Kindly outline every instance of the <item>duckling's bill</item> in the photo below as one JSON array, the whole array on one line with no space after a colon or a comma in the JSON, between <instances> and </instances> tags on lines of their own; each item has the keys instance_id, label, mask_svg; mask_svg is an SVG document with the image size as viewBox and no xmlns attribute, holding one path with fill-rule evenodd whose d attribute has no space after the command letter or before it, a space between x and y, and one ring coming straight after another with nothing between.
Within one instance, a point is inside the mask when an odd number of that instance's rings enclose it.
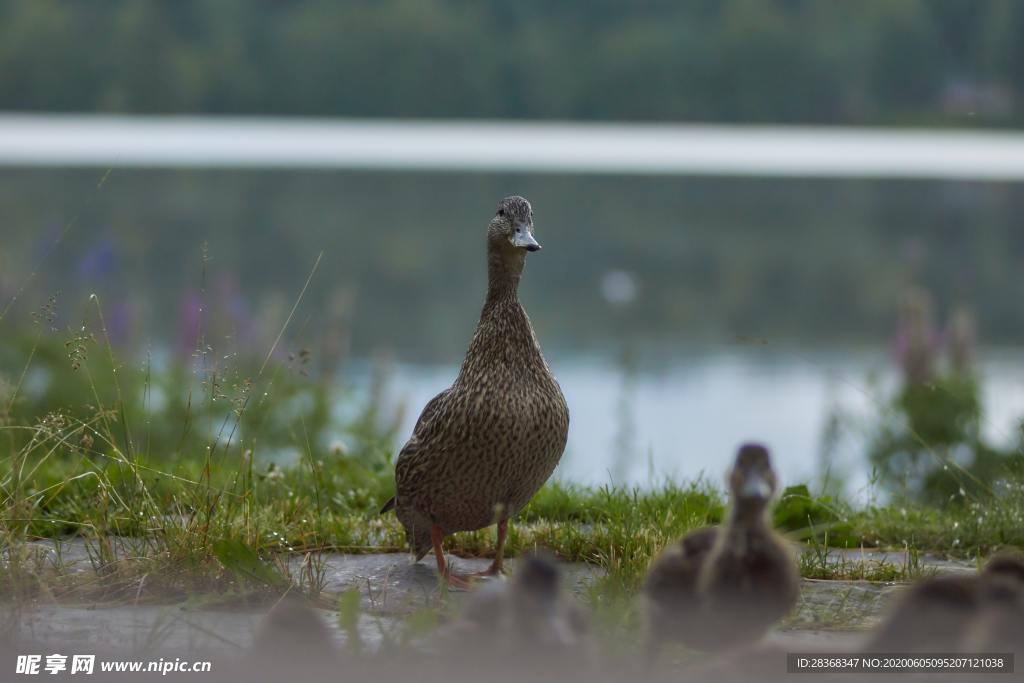
<instances>
[{"instance_id":1,"label":"duckling's bill","mask_svg":"<svg viewBox=\"0 0 1024 683\"><path fill-rule=\"evenodd\" d=\"M741 497L746 499L761 500L767 500L772 494L772 487L770 482L759 472L749 472L745 477L739 492Z\"/></svg>"}]
</instances>

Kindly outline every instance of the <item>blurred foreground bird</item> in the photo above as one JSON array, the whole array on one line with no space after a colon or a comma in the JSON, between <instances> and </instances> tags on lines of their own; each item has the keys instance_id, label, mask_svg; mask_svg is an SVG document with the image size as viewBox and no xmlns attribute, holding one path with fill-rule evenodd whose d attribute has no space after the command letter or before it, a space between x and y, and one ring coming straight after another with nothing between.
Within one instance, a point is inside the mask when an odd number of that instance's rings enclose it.
<instances>
[{"instance_id":1,"label":"blurred foreground bird","mask_svg":"<svg viewBox=\"0 0 1024 683\"><path fill-rule=\"evenodd\" d=\"M985 567L980 578L979 610L967 635L966 650L973 652L1013 652L1019 658L1024 656L1024 556L1017 554L1001 554L992 558Z\"/></svg>"},{"instance_id":2,"label":"blurred foreground bird","mask_svg":"<svg viewBox=\"0 0 1024 683\"><path fill-rule=\"evenodd\" d=\"M552 555L542 552L528 555L520 561L512 578L507 582L493 582L472 596L459 618L442 635L438 642L442 654L470 655L488 671L496 664L512 664L518 672L528 662L534 671L546 669L548 674L568 664L577 672L585 672L593 655L588 616L563 589L563 572Z\"/></svg>"},{"instance_id":3,"label":"blurred foreground bird","mask_svg":"<svg viewBox=\"0 0 1024 683\"><path fill-rule=\"evenodd\" d=\"M1019 651L1024 645L1024 561L1020 556L1005 554L994 556L978 574L970 576L946 576L927 579L908 589L906 593L894 606L888 618L872 635L865 647L866 652L946 652Z\"/></svg>"},{"instance_id":4,"label":"blurred foreground bird","mask_svg":"<svg viewBox=\"0 0 1024 683\"><path fill-rule=\"evenodd\" d=\"M740 448L728 480L732 506L723 526L695 531L666 548L652 563L644 589L649 609L649 657L654 658L665 641L678 641L694 649L715 650L751 643L761 638L769 628L792 609L799 594L799 573L795 558L786 541L771 528L766 509L776 489L776 476L767 450L761 445L747 444Z\"/></svg>"},{"instance_id":5,"label":"blurred foreground bird","mask_svg":"<svg viewBox=\"0 0 1024 683\"><path fill-rule=\"evenodd\" d=\"M497 524L498 534L494 562L483 575L501 574L508 520L520 511L550 476L561 458L567 439L569 416L564 397L542 354L530 322L516 295L527 253L541 249L533 235L533 211L528 201L515 195L501 200L487 230L488 289L480 320L455 383L428 402L416 424L412 436L400 452L396 464L396 494L381 511L395 510L417 561L433 548L439 573L453 586L466 587L469 578L451 573L443 553L442 538L455 532L474 530Z\"/></svg>"},{"instance_id":6,"label":"blurred foreground bird","mask_svg":"<svg viewBox=\"0 0 1024 683\"><path fill-rule=\"evenodd\" d=\"M316 611L305 604L301 597L287 596L271 609L258 628L255 634L253 648L257 656L279 663L294 657L329 659L336 654L331 635L324 622Z\"/></svg>"},{"instance_id":7,"label":"blurred foreground bird","mask_svg":"<svg viewBox=\"0 0 1024 683\"><path fill-rule=\"evenodd\" d=\"M280 600L263 619L256 628L251 649L247 651L232 665L215 665L213 681L236 681L243 680L254 683L278 683L284 680L328 680L344 661L335 646L326 622L318 611L308 606L303 597L290 594Z\"/></svg>"}]
</instances>

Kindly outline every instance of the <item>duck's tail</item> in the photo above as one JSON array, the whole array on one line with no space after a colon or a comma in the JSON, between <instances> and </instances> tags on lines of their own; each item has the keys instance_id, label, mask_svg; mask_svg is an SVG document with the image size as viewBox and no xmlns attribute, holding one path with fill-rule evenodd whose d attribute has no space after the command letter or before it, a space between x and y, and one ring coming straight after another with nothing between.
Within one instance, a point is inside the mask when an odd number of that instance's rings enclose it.
<instances>
[{"instance_id":1,"label":"duck's tail","mask_svg":"<svg viewBox=\"0 0 1024 683\"><path fill-rule=\"evenodd\" d=\"M380 512L381 515L385 514L390 511L394 510L396 506L396 497L394 496L387 501L381 509Z\"/></svg>"}]
</instances>

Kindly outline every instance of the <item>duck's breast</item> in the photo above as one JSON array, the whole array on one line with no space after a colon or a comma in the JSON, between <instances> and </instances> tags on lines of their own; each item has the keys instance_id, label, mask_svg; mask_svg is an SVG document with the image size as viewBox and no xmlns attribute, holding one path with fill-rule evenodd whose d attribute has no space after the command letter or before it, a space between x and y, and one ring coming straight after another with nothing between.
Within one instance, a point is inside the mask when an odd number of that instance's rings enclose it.
<instances>
[{"instance_id":1,"label":"duck's breast","mask_svg":"<svg viewBox=\"0 0 1024 683\"><path fill-rule=\"evenodd\" d=\"M531 387L522 382L500 385L489 382L479 387L462 387L463 391L453 391L447 399L454 402L450 413L458 418L447 422L420 445L426 467L419 467L418 486L425 513L440 522L446 532L475 529L494 523L498 517L517 513L549 478L564 451L568 426L568 414L558 387Z\"/></svg>"},{"instance_id":2,"label":"duck's breast","mask_svg":"<svg viewBox=\"0 0 1024 683\"><path fill-rule=\"evenodd\" d=\"M767 529L761 532L723 537L721 545L713 554L701 578L701 587L709 610L729 618L734 615L748 615L746 620L753 625L759 621L767 625L784 616L795 604L799 590L799 575L795 557L783 540Z\"/></svg>"}]
</instances>

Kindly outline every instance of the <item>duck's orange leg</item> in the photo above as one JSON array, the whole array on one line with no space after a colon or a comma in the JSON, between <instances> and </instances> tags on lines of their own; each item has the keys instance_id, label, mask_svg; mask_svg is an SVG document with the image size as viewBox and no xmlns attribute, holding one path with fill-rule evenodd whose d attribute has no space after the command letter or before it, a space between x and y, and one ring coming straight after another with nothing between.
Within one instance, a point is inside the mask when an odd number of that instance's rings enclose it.
<instances>
[{"instance_id":1,"label":"duck's orange leg","mask_svg":"<svg viewBox=\"0 0 1024 683\"><path fill-rule=\"evenodd\" d=\"M490 577L497 576L504 573L503 564L503 558L504 546L506 541L508 528L508 518L502 518L497 525L497 541L494 560L488 569L474 574L471 576Z\"/></svg>"},{"instance_id":2,"label":"duck's orange leg","mask_svg":"<svg viewBox=\"0 0 1024 683\"><path fill-rule=\"evenodd\" d=\"M452 573L447 565L444 554L442 544L442 534L440 526L435 524L431 530L431 538L439 575L445 579L449 587L467 589L471 586L466 577Z\"/></svg>"}]
</instances>

